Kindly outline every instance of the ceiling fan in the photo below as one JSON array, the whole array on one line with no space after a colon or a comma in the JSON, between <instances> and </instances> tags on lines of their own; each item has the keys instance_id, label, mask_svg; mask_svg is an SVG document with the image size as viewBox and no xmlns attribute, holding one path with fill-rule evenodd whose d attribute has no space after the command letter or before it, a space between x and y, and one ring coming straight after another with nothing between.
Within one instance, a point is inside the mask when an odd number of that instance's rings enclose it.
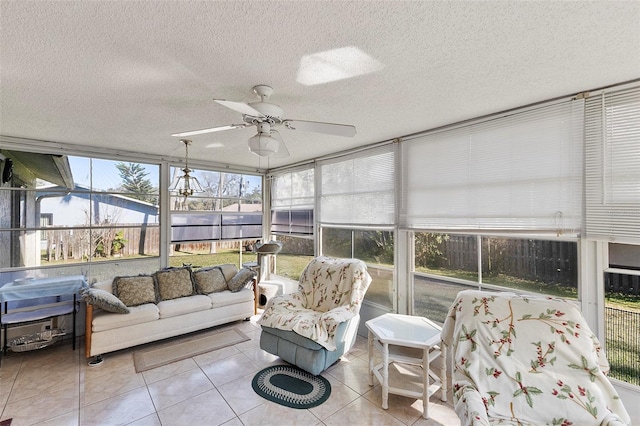
<instances>
[{"instance_id":1,"label":"ceiling fan","mask_svg":"<svg viewBox=\"0 0 640 426\"><path fill-rule=\"evenodd\" d=\"M180 137L185 137L215 132L257 126L257 134L248 140L249 150L260 156L270 156L276 154L280 156L289 156L288 151L276 128L282 125L286 128L292 130L299 130L346 137L353 137L356 133L356 126L350 125L289 119L283 119L283 110L277 105L267 101L274 91L269 85L257 85L252 88L254 92L261 100L257 102L247 103L230 101L219 99L213 99L217 103L243 115L243 123L233 124L203 129L172 134L171 136Z\"/></svg>"}]
</instances>

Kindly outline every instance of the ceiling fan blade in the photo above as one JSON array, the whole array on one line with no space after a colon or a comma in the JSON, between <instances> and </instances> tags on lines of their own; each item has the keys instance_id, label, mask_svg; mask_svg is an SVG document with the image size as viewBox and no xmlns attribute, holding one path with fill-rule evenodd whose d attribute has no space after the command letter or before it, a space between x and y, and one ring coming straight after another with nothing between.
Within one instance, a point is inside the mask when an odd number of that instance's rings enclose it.
<instances>
[{"instance_id":1,"label":"ceiling fan blade","mask_svg":"<svg viewBox=\"0 0 640 426\"><path fill-rule=\"evenodd\" d=\"M279 146L278 150L273 156L273 157L278 158L285 158L290 156L290 153L287 148L281 136L278 131L274 130L271 130L271 136L278 140L279 142Z\"/></svg>"},{"instance_id":2,"label":"ceiling fan blade","mask_svg":"<svg viewBox=\"0 0 640 426\"><path fill-rule=\"evenodd\" d=\"M241 128L247 127L248 125L244 123L240 124L235 124L197 130L171 134L171 136L178 137L184 137L197 135L216 132Z\"/></svg>"},{"instance_id":3,"label":"ceiling fan blade","mask_svg":"<svg viewBox=\"0 0 640 426\"><path fill-rule=\"evenodd\" d=\"M294 130L299 130L333 135L347 137L353 137L356 133L356 128L352 125L348 125L331 123L297 120L284 120L283 122L287 128Z\"/></svg>"},{"instance_id":4,"label":"ceiling fan blade","mask_svg":"<svg viewBox=\"0 0 640 426\"><path fill-rule=\"evenodd\" d=\"M214 99L215 102L228 108L240 113L244 115L248 115L254 117L264 117L264 115L246 103Z\"/></svg>"}]
</instances>

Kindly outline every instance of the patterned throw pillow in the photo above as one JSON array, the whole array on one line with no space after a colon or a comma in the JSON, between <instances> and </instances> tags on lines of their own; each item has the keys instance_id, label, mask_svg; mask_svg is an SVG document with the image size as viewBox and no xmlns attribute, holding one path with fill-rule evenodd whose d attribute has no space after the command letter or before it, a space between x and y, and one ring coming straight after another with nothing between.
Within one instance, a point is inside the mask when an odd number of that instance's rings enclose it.
<instances>
[{"instance_id":1,"label":"patterned throw pillow","mask_svg":"<svg viewBox=\"0 0 640 426\"><path fill-rule=\"evenodd\" d=\"M241 268L235 275L227 284L229 289L232 292L238 292L244 288L258 275L253 271L247 268Z\"/></svg>"},{"instance_id":2,"label":"patterned throw pillow","mask_svg":"<svg viewBox=\"0 0 640 426\"><path fill-rule=\"evenodd\" d=\"M211 267L213 268L200 269L192 274L193 278L198 293L203 294L208 294L223 291L228 289L226 280L220 268L216 267Z\"/></svg>"},{"instance_id":3,"label":"patterned throw pillow","mask_svg":"<svg viewBox=\"0 0 640 426\"><path fill-rule=\"evenodd\" d=\"M129 307L141 305L147 303L156 303L156 296L155 281L152 275L139 275L141 276L119 277L114 278L113 285L113 294L127 306Z\"/></svg>"},{"instance_id":4,"label":"patterned throw pillow","mask_svg":"<svg viewBox=\"0 0 640 426\"><path fill-rule=\"evenodd\" d=\"M194 291L193 283L191 277L191 270L188 268L169 268L164 270L158 271L155 274L158 285L159 296L160 300L169 300L192 295Z\"/></svg>"},{"instance_id":5,"label":"patterned throw pillow","mask_svg":"<svg viewBox=\"0 0 640 426\"><path fill-rule=\"evenodd\" d=\"M105 311L122 314L126 314L130 312L126 305L122 301L112 294L106 291L94 288L87 288L82 293L82 297L86 302L99 308Z\"/></svg>"}]
</instances>

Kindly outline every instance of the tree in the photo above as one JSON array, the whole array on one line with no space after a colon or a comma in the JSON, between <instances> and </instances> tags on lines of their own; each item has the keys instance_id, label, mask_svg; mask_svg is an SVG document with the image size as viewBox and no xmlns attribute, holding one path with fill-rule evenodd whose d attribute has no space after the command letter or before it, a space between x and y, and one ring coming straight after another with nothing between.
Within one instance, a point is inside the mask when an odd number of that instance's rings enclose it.
<instances>
[{"instance_id":1,"label":"tree","mask_svg":"<svg viewBox=\"0 0 640 426\"><path fill-rule=\"evenodd\" d=\"M119 172L122 182L121 189L125 192L131 193L129 197L154 204L157 204L157 196L153 194L155 190L151 182L147 177L149 173L145 170L143 166L137 163L124 163L120 162L115 165Z\"/></svg>"}]
</instances>

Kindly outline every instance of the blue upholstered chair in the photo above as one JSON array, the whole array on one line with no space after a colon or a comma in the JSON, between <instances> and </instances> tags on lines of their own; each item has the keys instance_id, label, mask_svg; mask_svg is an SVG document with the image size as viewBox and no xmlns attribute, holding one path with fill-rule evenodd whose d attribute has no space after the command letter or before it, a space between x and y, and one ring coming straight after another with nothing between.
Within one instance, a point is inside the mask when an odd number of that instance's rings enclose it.
<instances>
[{"instance_id":1,"label":"blue upholstered chair","mask_svg":"<svg viewBox=\"0 0 640 426\"><path fill-rule=\"evenodd\" d=\"M359 312L362 301L371 281L365 263L356 259L340 259L325 257L319 257L314 259L307 265L300 278L297 292L275 297L269 301L258 323L262 326L260 348L315 375L326 369L352 348L356 338L359 321Z\"/></svg>"}]
</instances>

